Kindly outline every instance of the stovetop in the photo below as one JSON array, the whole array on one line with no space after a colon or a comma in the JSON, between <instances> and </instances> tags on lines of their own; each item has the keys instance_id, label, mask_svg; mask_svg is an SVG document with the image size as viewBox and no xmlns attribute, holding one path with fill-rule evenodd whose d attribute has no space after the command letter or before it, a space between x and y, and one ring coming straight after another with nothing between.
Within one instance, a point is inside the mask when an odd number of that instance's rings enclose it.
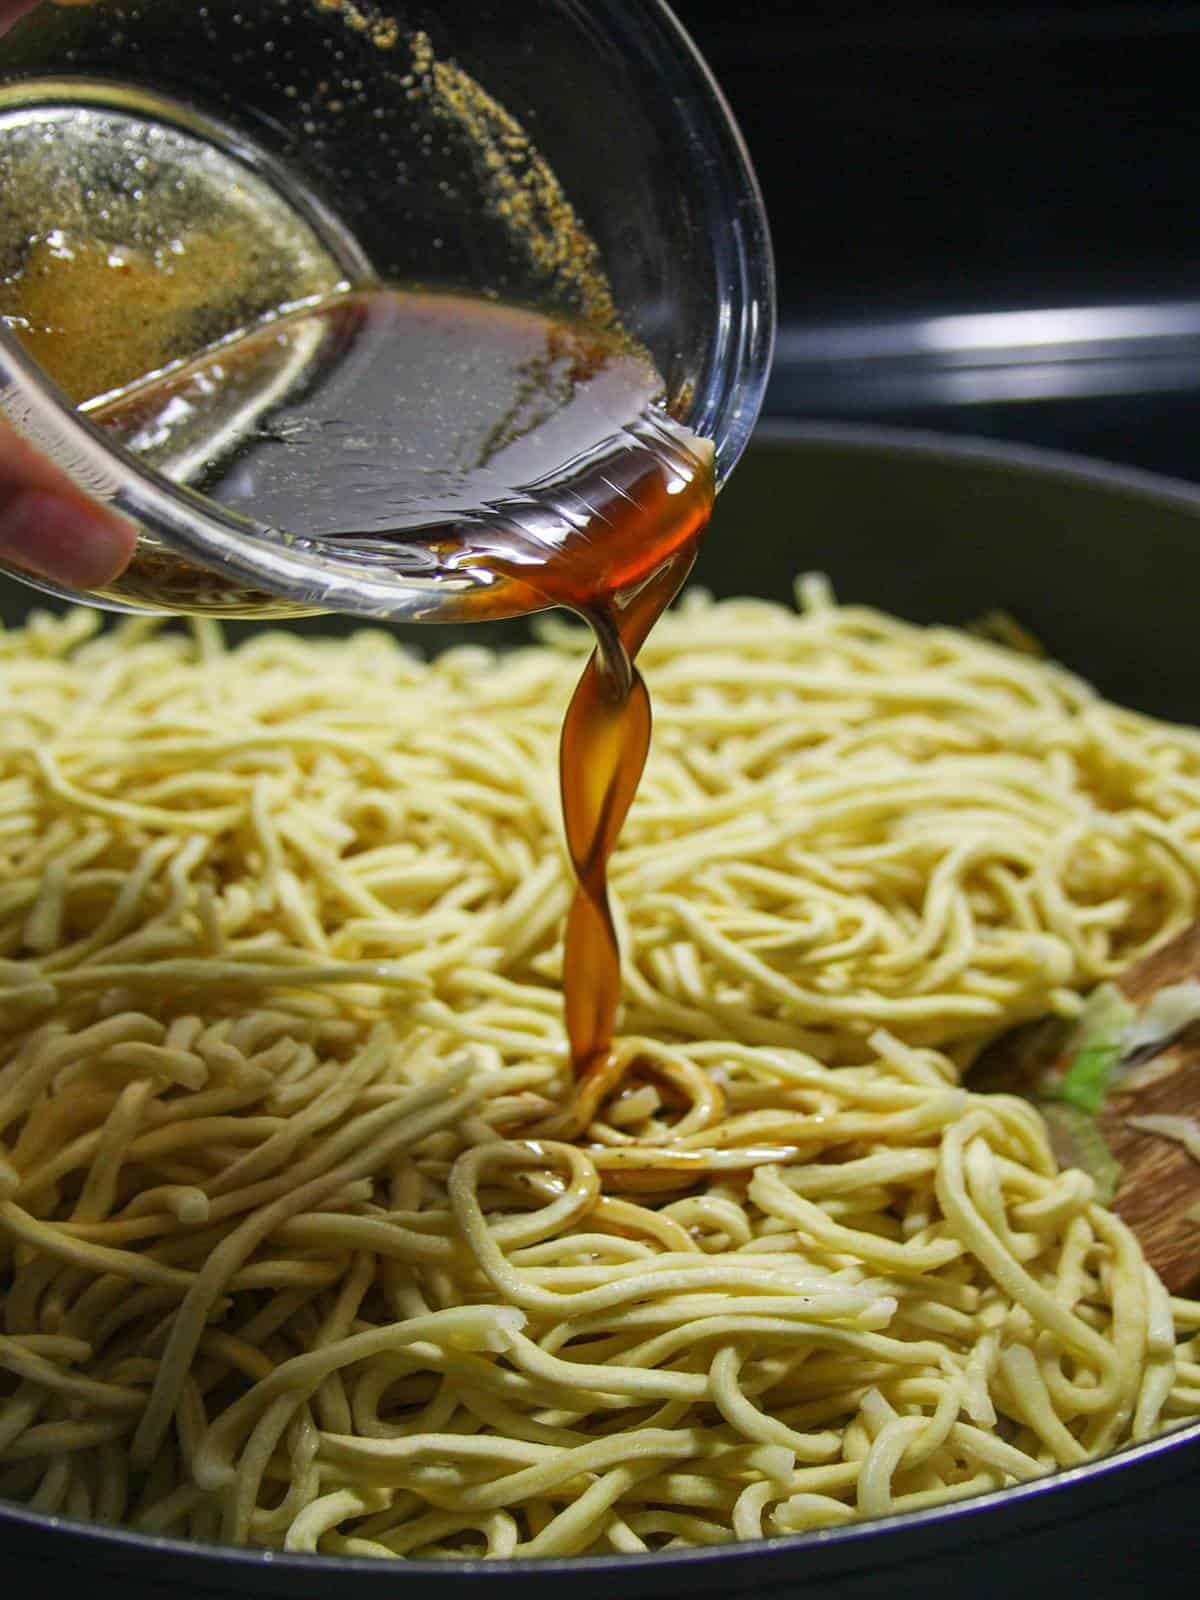
<instances>
[{"instance_id":1,"label":"stovetop","mask_svg":"<svg viewBox=\"0 0 1200 1600\"><path fill-rule=\"evenodd\" d=\"M1200 480L1200 96L1200 4L1115 4L891 5L754 0L744 8L680 0L676 8L706 52L740 120L762 181L776 239L782 329L767 415L885 422L1050 445Z\"/></svg>"}]
</instances>

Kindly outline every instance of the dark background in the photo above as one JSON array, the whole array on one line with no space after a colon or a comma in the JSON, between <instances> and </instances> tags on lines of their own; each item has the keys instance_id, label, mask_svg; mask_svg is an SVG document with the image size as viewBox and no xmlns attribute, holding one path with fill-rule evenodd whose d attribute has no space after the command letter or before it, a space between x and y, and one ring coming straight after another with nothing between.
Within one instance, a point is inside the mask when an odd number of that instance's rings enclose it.
<instances>
[{"instance_id":1,"label":"dark background","mask_svg":"<svg viewBox=\"0 0 1200 1600\"><path fill-rule=\"evenodd\" d=\"M739 119L762 180L777 245L782 319L780 357L767 412L791 416L867 418L1034 441L1200 477L1200 16L1194 4L892 5L676 0L676 10L709 59ZM1073 310L1069 339L1018 323L940 327L935 353L928 350L928 319L1018 310Z\"/></svg>"}]
</instances>

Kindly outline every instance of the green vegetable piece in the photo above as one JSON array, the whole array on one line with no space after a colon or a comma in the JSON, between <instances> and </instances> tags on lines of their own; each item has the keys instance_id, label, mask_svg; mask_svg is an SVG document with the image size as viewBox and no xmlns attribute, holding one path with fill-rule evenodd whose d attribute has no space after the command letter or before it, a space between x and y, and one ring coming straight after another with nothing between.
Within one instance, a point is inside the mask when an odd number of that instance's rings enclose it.
<instances>
[{"instance_id":1,"label":"green vegetable piece","mask_svg":"<svg viewBox=\"0 0 1200 1600\"><path fill-rule=\"evenodd\" d=\"M1095 1181L1098 1203L1109 1206L1116 1196L1122 1177L1122 1169L1110 1150L1095 1118L1071 1104L1046 1104L1042 1109L1056 1157L1063 1168L1078 1167Z\"/></svg>"},{"instance_id":2,"label":"green vegetable piece","mask_svg":"<svg viewBox=\"0 0 1200 1600\"><path fill-rule=\"evenodd\" d=\"M1094 1117L1101 1109L1111 1081L1123 1058L1125 1031L1136 1014L1125 997L1113 984L1102 984L1089 996L1076 1029L1077 1048L1065 1072L1053 1075L1040 1086L1046 1098L1066 1102Z\"/></svg>"},{"instance_id":3,"label":"green vegetable piece","mask_svg":"<svg viewBox=\"0 0 1200 1600\"><path fill-rule=\"evenodd\" d=\"M1092 1116L1098 1114L1104 1102L1111 1079L1121 1059L1121 1047L1119 1042L1096 1042L1084 1046L1076 1055L1054 1092L1054 1097L1071 1105Z\"/></svg>"}]
</instances>

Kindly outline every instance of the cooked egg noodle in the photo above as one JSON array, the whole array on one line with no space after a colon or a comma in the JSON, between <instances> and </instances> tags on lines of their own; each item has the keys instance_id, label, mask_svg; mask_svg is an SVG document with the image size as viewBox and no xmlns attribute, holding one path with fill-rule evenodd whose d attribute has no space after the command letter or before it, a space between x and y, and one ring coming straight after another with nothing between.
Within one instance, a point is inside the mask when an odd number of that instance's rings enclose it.
<instances>
[{"instance_id":1,"label":"cooked egg noodle","mask_svg":"<svg viewBox=\"0 0 1200 1600\"><path fill-rule=\"evenodd\" d=\"M38 1509L168 1535L385 1558L630 1553L824 1528L1032 1479L1200 1414L1200 1308L1168 1297L1083 1173L1057 1171L1039 1117L1024 1103L962 1091L958 1072L987 1037L1025 1017L1078 1010L1080 993L1194 919L1200 890L1200 736L1115 709L1062 670L953 633L840 607L809 581L801 611L692 595L657 629L643 656L657 706L656 750L611 874L626 963L625 1029L607 1069L573 1097L560 1018L561 929L570 893L553 780L553 741L584 647L577 630L549 624L542 646L499 658L475 648L421 661L378 632L335 642L264 633L231 650L210 623L185 634L134 620L98 637L92 615L38 616L0 642L0 1271L0 1491Z\"/></svg>"}]
</instances>

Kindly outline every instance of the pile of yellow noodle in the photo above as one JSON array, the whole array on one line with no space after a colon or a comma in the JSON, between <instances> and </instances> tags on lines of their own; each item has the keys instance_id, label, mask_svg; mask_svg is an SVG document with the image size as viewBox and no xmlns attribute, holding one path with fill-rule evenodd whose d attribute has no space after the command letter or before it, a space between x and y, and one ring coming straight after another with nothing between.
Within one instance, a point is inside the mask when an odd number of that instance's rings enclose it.
<instances>
[{"instance_id":1,"label":"pile of yellow noodle","mask_svg":"<svg viewBox=\"0 0 1200 1600\"><path fill-rule=\"evenodd\" d=\"M955 1079L981 1040L1019 1018L1077 1006L1079 992L1196 917L1200 903L1200 736L1115 709L1061 670L962 636L836 606L811 582L799 616L761 603L689 600L662 623L644 654L657 712L655 751L613 872L626 955L626 1007L613 1092L573 1119L557 982L569 885L555 790L556 736L584 647L579 632L552 626L545 645L499 658L478 647L419 662L379 631L336 642L265 633L228 652L214 628L165 632L137 621L98 637L94 616L39 617L0 642L0 1493L51 1511L175 1535L379 1557L539 1556L697 1545L831 1525L1027 1480L1200 1413L1200 1305L1170 1301L1084 1175L1056 1170L1038 1116L1019 1101L968 1096Z\"/></svg>"}]
</instances>

